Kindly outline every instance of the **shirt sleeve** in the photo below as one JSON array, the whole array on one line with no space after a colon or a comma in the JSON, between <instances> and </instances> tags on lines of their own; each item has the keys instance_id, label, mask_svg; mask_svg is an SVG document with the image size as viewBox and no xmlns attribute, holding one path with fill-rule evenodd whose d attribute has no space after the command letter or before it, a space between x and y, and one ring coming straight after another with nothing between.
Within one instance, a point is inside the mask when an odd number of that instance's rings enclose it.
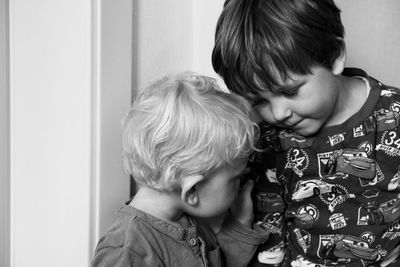
<instances>
[{"instance_id":1,"label":"shirt sleeve","mask_svg":"<svg viewBox=\"0 0 400 267\"><path fill-rule=\"evenodd\" d=\"M257 226L253 229L246 226L235 220L232 216L228 214L225 219L220 230L217 234L217 238L219 246L221 249L227 266L234 267L240 267L247 266L254 254L257 249L258 245L263 243L267 240L269 236L268 232L264 231Z\"/></svg>"}]
</instances>

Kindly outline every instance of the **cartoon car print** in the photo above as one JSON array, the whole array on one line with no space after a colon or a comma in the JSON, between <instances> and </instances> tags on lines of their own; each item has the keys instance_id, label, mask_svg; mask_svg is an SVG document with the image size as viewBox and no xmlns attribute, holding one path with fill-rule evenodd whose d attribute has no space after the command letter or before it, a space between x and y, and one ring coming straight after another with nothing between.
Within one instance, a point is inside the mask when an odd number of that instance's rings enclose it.
<instances>
[{"instance_id":1,"label":"cartoon car print","mask_svg":"<svg viewBox=\"0 0 400 267\"><path fill-rule=\"evenodd\" d=\"M257 257L259 262L264 264L277 265L279 266L281 262L282 262L285 255L285 248L282 241L280 243L267 250L258 253Z\"/></svg>"},{"instance_id":2,"label":"cartoon car print","mask_svg":"<svg viewBox=\"0 0 400 267\"><path fill-rule=\"evenodd\" d=\"M280 149L280 143L278 139L279 139L276 133L276 129L269 124L264 122L261 122L259 126L260 128L260 137L258 141L259 146L260 145L264 152L274 150L276 151ZM258 153L256 154L261 154L259 153Z\"/></svg>"},{"instance_id":3,"label":"cartoon car print","mask_svg":"<svg viewBox=\"0 0 400 267\"><path fill-rule=\"evenodd\" d=\"M398 171L391 179L388 184L388 190L391 191L397 189L399 187L400 179L400 171Z\"/></svg>"},{"instance_id":4,"label":"cartoon car print","mask_svg":"<svg viewBox=\"0 0 400 267\"><path fill-rule=\"evenodd\" d=\"M313 139L303 137L294 132L288 132L287 130L283 130L279 132L279 138L283 149L287 149L293 147L305 148L311 146L313 142Z\"/></svg>"},{"instance_id":5,"label":"cartoon car print","mask_svg":"<svg viewBox=\"0 0 400 267\"><path fill-rule=\"evenodd\" d=\"M301 213L297 213L294 211L287 210L285 213L285 217L288 219L293 219L297 226L298 226L303 229L308 229L312 228L314 221L314 217L310 214L306 212Z\"/></svg>"},{"instance_id":6,"label":"cartoon car print","mask_svg":"<svg viewBox=\"0 0 400 267\"><path fill-rule=\"evenodd\" d=\"M321 180L315 179L310 179L312 180L307 180L301 181L296 185L292 198L293 201L299 201L306 198L314 196L317 196L324 193L337 192L337 190L336 186L328 183Z\"/></svg>"},{"instance_id":7,"label":"cartoon car print","mask_svg":"<svg viewBox=\"0 0 400 267\"><path fill-rule=\"evenodd\" d=\"M376 174L376 164L375 160L365 157L356 156L350 157L342 155L339 157L337 161L336 170L337 172L341 172L349 174L365 179L369 179L369 180L374 178Z\"/></svg>"},{"instance_id":8,"label":"cartoon car print","mask_svg":"<svg viewBox=\"0 0 400 267\"><path fill-rule=\"evenodd\" d=\"M381 92L381 96L385 96L390 97L394 94L399 94L399 90L395 88L386 88L388 89L383 89Z\"/></svg>"},{"instance_id":9,"label":"cartoon car print","mask_svg":"<svg viewBox=\"0 0 400 267\"><path fill-rule=\"evenodd\" d=\"M256 199L257 206L257 210L271 213L284 210L285 208L285 204L282 198L279 194L273 193L266 193L262 192L257 194Z\"/></svg>"},{"instance_id":10,"label":"cartoon car print","mask_svg":"<svg viewBox=\"0 0 400 267\"><path fill-rule=\"evenodd\" d=\"M396 112L392 111L388 111L384 113L382 112L380 112L375 115L376 116L377 124L378 131L384 131L388 130L393 129L399 124L399 114Z\"/></svg>"},{"instance_id":11,"label":"cartoon car print","mask_svg":"<svg viewBox=\"0 0 400 267\"><path fill-rule=\"evenodd\" d=\"M306 259L301 255L298 255L295 260L294 259L291 263L291 267L326 267L325 265L313 263L310 261Z\"/></svg>"},{"instance_id":12,"label":"cartoon car print","mask_svg":"<svg viewBox=\"0 0 400 267\"><path fill-rule=\"evenodd\" d=\"M342 171L340 165L338 168L337 164L338 165L339 158L344 158L348 160L349 161L353 158L357 157L366 158L368 157L367 152L363 149L337 149L339 150L334 150L329 159L328 163L326 167L326 171L329 175L333 173L334 172L345 173L347 173Z\"/></svg>"},{"instance_id":13,"label":"cartoon car print","mask_svg":"<svg viewBox=\"0 0 400 267\"><path fill-rule=\"evenodd\" d=\"M385 267L390 265L391 263L395 263L397 259L397 258L400 254L400 245L397 245L393 250L388 253L380 264L381 267Z\"/></svg>"},{"instance_id":14,"label":"cartoon car print","mask_svg":"<svg viewBox=\"0 0 400 267\"><path fill-rule=\"evenodd\" d=\"M382 213L383 217L383 221L386 223L391 222L393 222L399 218L400 214L400 199L396 198L380 204L378 210Z\"/></svg>"},{"instance_id":15,"label":"cartoon car print","mask_svg":"<svg viewBox=\"0 0 400 267\"><path fill-rule=\"evenodd\" d=\"M321 179L324 180L328 181L331 180L342 179L344 180L348 178L348 174L343 172L335 172L334 174L330 175L326 175Z\"/></svg>"},{"instance_id":16,"label":"cartoon car print","mask_svg":"<svg viewBox=\"0 0 400 267\"><path fill-rule=\"evenodd\" d=\"M326 257L331 257L332 255L338 258L359 258L372 261L376 260L379 255L379 251L376 249L370 248L367 242L362 238L350 235L336 235L324 246L323 252Z\"/></svg>"},{"instance_id":17,"label":"cartoon car print","mask_svg":"<svg viewBox=\"0 0 400 267\"><path fill-rule=\"evenodd\" d=\"M349 148L347 149L340 150L343 151L339 154L349 158L353 157L367 157L367 154L365 150L363 149L358 149L360 148L354 149Z\"/></svg>"},{"instance_id":18,"label":"cartoon car print","mask_svg":"<svg viewBox=\"0 0 400 267\"><path fill-rule=\"evenodd\" d=\"M368 199L373 198L379 197L378 196L380 192L381 191L377 188L372 188L365 190L361 195L364 197Z\"/></svg>"},{"instance_id":19,"label":"cartoon car print","mask_svg":"<svg viewBox=\"0 0 400 267\"><path fill-rule=\"evenodd\" d=\"M343 214L344 213L335 213L329 217L329 226L333 229L331 230L336 230L346 226L347 225L346 220L346 219Z\"/></svg>"},{"instance_id":20,"label":"cartoon car print","mask_svg":"<svg viewBox=\"0 0 400 267\"><path fill-rule=\"evenodd\" d=\"M276 175L276 168L271 168L273 169L267 169L265 172L265 176L267 180L271 183L278 183L278 181Z\"/></svg>"},{"instance_id":21,"label":"cartoon car print","mask_svg":"<svg viewBox=\"0 0 400 267\"><path fill-rule=\"evenodd\" d=\"M388 201L379 204L378 208L376 209L371 212L370 220L370 224L381 224L392 223L400 218L400 200L399 198L395 198Z\"/></svg>"}]
</instances>

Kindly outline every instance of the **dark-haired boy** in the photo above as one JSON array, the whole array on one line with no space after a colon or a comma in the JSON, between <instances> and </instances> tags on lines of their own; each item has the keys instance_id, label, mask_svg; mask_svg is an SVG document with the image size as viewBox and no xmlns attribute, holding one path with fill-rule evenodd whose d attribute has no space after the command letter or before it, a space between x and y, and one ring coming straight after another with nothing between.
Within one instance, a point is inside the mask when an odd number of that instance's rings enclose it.
<instances>
[{"instance_id":1,"label":"dark-haired boy","mask_svg":"<svg viewBox=\"0 0 400 267\"><path fill-rule=\"evenodd\" d=\"M400 91L396 88L385 85L366 74L363 70L345 68L346 56L343 27L340 16L340 11L332 0L227 0L217 25L212 61L215 71L221 75L229 89L249 99L260 118L261 138L259 143L265 152L255 155L251 163L258 176L253 196L257 202L255 219L258 224L271 233L270 239L260 247L252 265L259 266L266 264L288 266L398 266L400 231L400 200L399 196L400 134L399 125Z\"/></svg>"}]
</instances>

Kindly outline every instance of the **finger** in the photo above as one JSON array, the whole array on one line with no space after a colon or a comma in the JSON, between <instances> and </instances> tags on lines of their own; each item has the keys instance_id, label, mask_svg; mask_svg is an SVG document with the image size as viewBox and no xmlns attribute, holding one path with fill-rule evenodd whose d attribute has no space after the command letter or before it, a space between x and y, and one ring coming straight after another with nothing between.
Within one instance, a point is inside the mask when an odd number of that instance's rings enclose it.
<instances>
[{"instance_id":1,"label":"finger","mask_svg":"<svg viewBox=\"0 0 400 267\"><path fill-rule=\"evenodd\" d=\"M248 206L251 204L248 204L252 201L251 198L252 192L254 185L254 181L250 180L248 180L241 188L237 198L236 201L237 202L238 202L240 206Z\"/></svg>"},{"instance_id":2,"label":"finger","mask_svg":"<svg viewBox=\"0 0 400 267\"><path fill-rule=\"evenodd\" d=\"M251 195L252 190L254 186L254 181L252 180L247 180L245 184L243 185L242 190L242 194L247 195Z\"/></svg>"}]
</instances>

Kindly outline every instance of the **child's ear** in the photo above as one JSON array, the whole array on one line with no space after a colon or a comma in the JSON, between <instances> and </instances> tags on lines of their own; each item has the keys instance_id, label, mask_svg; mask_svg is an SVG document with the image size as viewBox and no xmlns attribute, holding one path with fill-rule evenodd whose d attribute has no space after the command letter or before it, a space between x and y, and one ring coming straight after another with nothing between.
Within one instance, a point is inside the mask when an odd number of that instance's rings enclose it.
<instances>
[{"instance_id":1,"label":"child's ear","mask_svg":"<svg viewBox=\"0 0 400 267\"><path fill-rule=\"evenodd\" d=\"M192 206L194 206L198 205L199 201L198 188L199 183L200 183L206 178L202 175L192 175L182 179L182 184L181 199L186 203Z\"/></svg>"},{"instance_id":2,"label":"child's ear","mask_svg":"<svg viewBox=\"0 0 400 267\"><path fill-rule=\"evenodd\" d=\"M343 44L340 55L337 57L332 66L332 73L335 75L339 75L343 72L345 65L347 57L345 44L343 41Z\"/></svg>"}]
</instances>

